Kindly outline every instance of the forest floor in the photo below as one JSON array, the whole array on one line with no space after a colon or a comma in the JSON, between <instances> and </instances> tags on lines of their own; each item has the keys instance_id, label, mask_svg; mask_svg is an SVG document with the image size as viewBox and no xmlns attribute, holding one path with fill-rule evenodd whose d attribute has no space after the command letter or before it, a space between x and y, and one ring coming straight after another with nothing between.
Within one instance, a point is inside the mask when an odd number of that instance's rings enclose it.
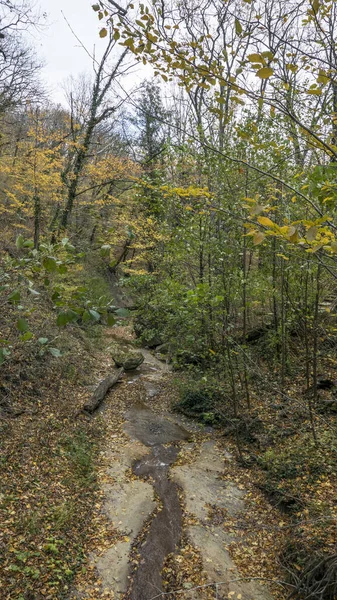
<instances>
[{"instance_id":1,"label":"forest floor","mask_svg":"<svg viewBox=\"0 0 337 600\"><path fill-rule=\"evenodd\" d=\"M276 438L260 441L270 444L263 451L254 443L257 460L247 465L239 462L235 440L220 427L211 429L175 412L172 408L179 399L179 385L185 376L183 372L172 372L148 350L142 349L146 361L136 370L125 374L106 397L100 409L91 417L80 411L99 382L114 370L112 355L116 347L137 347L131 327L123 325L106 328L99 325L84 330L74 325L61 330L53 324L53 315L46 304L44 311L35 311L32 325L38 333L44 325L47 337L56 339L62 354L59 359L48 353L40 356L37 342L13 348L12 357L2 368L0 419L2 454L0 462L0 518L3 525L0 535L0 596L6 600L146 600L161 598L191 600L287 598L291 589L282 556L289 547L291 568L300 573L304 563L292 558L294 540L302 549L323 548L327 553L334 554L336 479L330 431L319 430L322 442L317 451L307 443L309 425L294 405L282 405L275 418L275 398L259 385L259 396L253 397L254 408ZM276 508L273 498L281 495L284 501ZM287 508L284 500L295 499L296 503Z\"/></svg>"},{"instance_id":2,"label":"forest floor","mask_svg":"<svg viewBox=\"0 0 337 600\"><path fill-rule=\"evenodd\" d=\"M272 507L250 479L249 472L236 463L233 448L217 431L172 412L172 407L177 393L173 375L164 363L144 349L145 361L136 371L125 373L120 382L110 391L97 415L91 418L104 424L104 434L97 459L98 489L95 507L97 518L104 520L88 544L86 568L76 577L71 599L126 598L134 600L149 600L162 597L188 599L234 598L252 600L284 597L281 572L276 556L284 534L285 517ZM107 350L119 343L132 343L132 332L127 326L106 330ZM111 372L112 362L110 352L103 351L99 376Z\"/></svg>"}]
</instances>

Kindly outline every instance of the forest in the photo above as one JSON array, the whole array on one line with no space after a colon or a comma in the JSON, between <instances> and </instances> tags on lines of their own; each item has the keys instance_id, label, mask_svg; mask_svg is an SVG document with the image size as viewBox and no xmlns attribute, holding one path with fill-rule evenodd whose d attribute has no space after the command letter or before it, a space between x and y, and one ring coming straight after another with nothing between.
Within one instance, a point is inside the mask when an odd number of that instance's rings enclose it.
<instances>
[{"instance_id":1,"label":"forest","mask_svg":"<svg viewBox=\"0 0 337 600\"><path fill-rule=\"evenodd\" d=\"M64 104L55 103L41 84L41 59L26 34L42 25L39 10L27 0L0 0L0 428L1 432L0 485L0 589L3 600L122 598L126 600L256 598L333 600L337 597L337 4L332 0L148 0L133 3L99 0L91 6L102 53L92 54L92 72L71 78L64 84ZM144 399L144 386L159 363L165 366L157 392L149 392L145 403L156 415L167 414L192 432L193 453L180 437L165 440L181 451L172 472L180 469L182 532L174 551L166 552L159 570L162 579L156 596L137 580L146 531L159 506L134 538L104 513L105 487L120 481L106 466L112 456L129 455L125 414ZM232 454L217 478L246 490L246 508L236 514L210 496L205 519L224 536L236 581L269 583L269 596L226 585L207 570L208 562L190 531L197 513L184 504L183 471L207 443L216 444L218 455ZM128 588L120 591L90 564L90 556L130 542ZM125 371L97 411L82 409L98 383L116 371L114 365ZM136 478L136 450L131 450L128 477L131 486ZM144 369L145 384L127 377ZM131 354L136 363L129 369L124 359ZM133 85L134 72L144 81Z\"/></svg>"}]
</instances>

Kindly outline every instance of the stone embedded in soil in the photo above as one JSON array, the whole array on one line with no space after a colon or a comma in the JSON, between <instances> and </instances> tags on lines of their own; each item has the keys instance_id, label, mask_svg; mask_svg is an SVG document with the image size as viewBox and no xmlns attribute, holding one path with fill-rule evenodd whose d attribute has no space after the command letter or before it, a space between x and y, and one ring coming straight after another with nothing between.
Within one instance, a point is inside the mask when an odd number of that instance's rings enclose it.
<instances>
[{"instance_id":1,"label":"stone embedded in soil","mask_svg":"<svg viewBox=\"0 0 337 600\"><path fill-rule=\"evenodd\" d=\"M240 595L245 600L272 600L272 597L264 586L255 581L245 581L240 574L226 547L230 540L221 527L217 527L212 531L201 525L195 525L188 528L189 537L193 545L200 549L203 560L203 566L208 576L208 581L220 583L217 594L218 599L236 598Z\"/></svg>"},{"instance_id":2,"label":"stone embedded in soil","mask_svg":"<svg viewBox=\"0 0 337 600\"><path fill-rule=\"evenodd\" d=\"M245 492L237 487L234 483L224 481L220 477L224 467L224 460L231 460L230 456L219 451L214 441L206 441L201 445L200 456L196 455L194 463L173 467L171 474L173 480L183 488L185 495L185 503L187 512L195 515L200 522L195 524L188 524L187 533L192 543L200 550L203 562L203 566L209 582L227 582L219 586L217 598L228 598L231 591L233 599L239 594L246 600L272 600L272 597L266 588L257 582L244 581L226 548L234 539L232 535L226 534L221 525L208 525L207 519L210 505L214 505L228 511L230 515L234 516L245 509L245 504L244 500ZM229 580L240 579L239 581L229 583Z\"/></svg>"},{"instance_id":3,"label":"stone embedded in soil","mask_svg":"<svg viewBox=\"0 0 337 600\"><path fill-rule=\"evenodd\" d=\"M186 507L188 511L194 514L197 518L202 520L206 518L208 513L207 505L216 505L221 508L225 508L232 516L244 509L244 502L243 500L245 493L232 483L221 480L219 476L223 470L224 462L224 458L217 448L215 442L211 441L202 443L200 455L196 459L194 463L175 467L172 470L174 479L184 490L186 494Z\"/></svg>"},{"instance_id":4,"label":"stone embedded in soil","mask_svg":"<svg viewBox=\"0 0 337 600\"><path fill-rule=\"evenodd\" d=\"M139 533L147 516L152 513L156 505L153 499L153 489L151 484L138 480L120 484L105 485L103 489L106 497L104 510L114 526L123 531L126 535L134 537Z\"/></svg>"}]
</instances>

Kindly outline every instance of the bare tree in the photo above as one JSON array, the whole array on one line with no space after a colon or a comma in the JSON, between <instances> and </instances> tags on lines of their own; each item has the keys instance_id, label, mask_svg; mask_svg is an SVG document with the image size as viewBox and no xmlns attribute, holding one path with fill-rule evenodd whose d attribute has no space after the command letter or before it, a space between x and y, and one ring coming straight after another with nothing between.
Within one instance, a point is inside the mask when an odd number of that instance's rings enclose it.
<instances>
[{"instance_id":1,"label":"bare tree","mask_svg":"<svg viewBox=\"0 0 337 600\"><path fill-rule=\"evenodd\" d=\"M67 188L66 203L61 218L61 227L66 229L74 205L82 172L84 168L88 158L93 137L97 127L114 114L121 105L121 101L117 98L113 102L109 96L113 82L123 74L123 63L129 49L124 50L111 68L109 63L117 41L110 35L107 46L101 60L96 66L94 81L91 90L85 89L84 110L87 105L86 116L79 129L76 123L76 115L79 116L80 105L75 99L73 93L69 94L72 116L72 133L75 144L66 168L61 176Z\"/></svg>"},{"instance_id":2,"label":"bare tree","mask_svg":"<svg viewBox=\"0 0 337 600\"><path fill-rule=\"evenodd\" d=\"M24 1L16 2L1 0L0 5L0 114L16 106L20 106L32 101L41 94L41 87L38 76L41 65L32 49L23 38L23 32L39 25L40 19L33 9L32 5Z\"/></svg>"}]
</instances>

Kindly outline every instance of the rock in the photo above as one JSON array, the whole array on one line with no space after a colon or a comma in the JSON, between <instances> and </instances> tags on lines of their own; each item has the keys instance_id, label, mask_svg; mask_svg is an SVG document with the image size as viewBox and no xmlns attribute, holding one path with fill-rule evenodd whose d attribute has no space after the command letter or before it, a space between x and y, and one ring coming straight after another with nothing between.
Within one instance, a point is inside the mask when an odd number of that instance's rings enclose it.
<instances>
[{"instance_id":1,"label":"rock","mask_svg":"<svg viewBox=\"0 0 337 600\"><path fill-rule=\"evenodd\" d=\"M154 335L148 338L145 338L145 342L147 347L151 349L156 348L159 346L163 345L163 341L161 337L157 334L154 334Z\"/></svg>"},{"instance_id":2,"label":"rock","mask_svg":"<svg viewBox=\"0 0 337 600\"><path fill-rule=\"evenodd\" d=\"M162 343L162 344L156 347L156 352L157 352L163 355L169 353L169 345L166 341L166 343Z\"/></svg>"},{"instance_id":3,"label":"rock","mask_svg":"<svg viewBox=\"0 0 337 600\"><path fill-rule=\"evenodd\" d=\"M120 351L113 354L113 359L117 367L123 367L125 371L135 370L139 366L143 363L144 357L142 353L138 351L134 351L124 352Z\"/></svg>"}]
</instances>

